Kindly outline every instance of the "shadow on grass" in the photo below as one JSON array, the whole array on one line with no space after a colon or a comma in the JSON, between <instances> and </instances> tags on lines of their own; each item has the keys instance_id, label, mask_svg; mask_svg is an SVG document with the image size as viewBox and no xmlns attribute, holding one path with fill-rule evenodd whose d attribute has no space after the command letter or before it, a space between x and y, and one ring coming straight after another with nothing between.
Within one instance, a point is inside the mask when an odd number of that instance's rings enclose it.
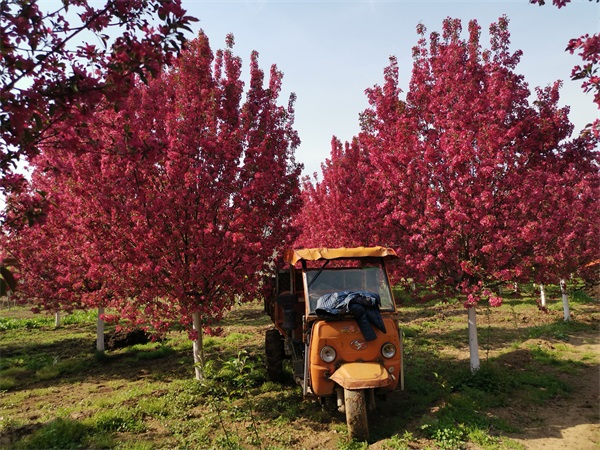
<instances>
[{"instance_id":1,"label":"shadow on grass","mask_svg":"<svg viewBox=\"0 0 600 450\"><path fill-rule=\"evenodd\" d=\"M194 375L192 348L192 342L186 349L177 341L169 341L130 346L112 351L100 352L96 351L93 333L87 338L54 336L52 342L35 342L35 339L22 343L13 342L3 345L0 355L0 390L14 391L50 387L58 383L101 382L120 379L131 381L147 378L164 381L179 379L192 379ZM262 355L262 346L230 342L235 335L222 338L211 338L211 345L205 346L205 359L218 365L237 356L242 345L245 352ZM55 330L35 330L40 333L53 333Z\"/></svg>"},{"instance_id":2,"label":"shadow on grass","mask_svg":"<svg viewBox=\"0 0 600 450\"><path fill-rule=\"evenodd\" d=\"M497 434L509 437L526 431L529 438L562 437L561 430L583 425L598 423L598 405L592 401L598 398L600 365L565 359L556 355L551 346L532 346L510 351L482 363L480 371L472 375L468 361L445 357L432 358L432 354L416 347L406 362L406 391L399 395L406 397L376 421L385 431L390 425L385 424L395 409L402 414L408 413L409 420L395 419L400 426L407 424L409 428L415 428L429 438L444 434L444 430L458 427L464 431L464 437L479 430L491 435ZM566 408L551 415L555 407Z\"/></svg>"},{"instance_id":3,"label":"shadow on grass","mask_svg":"<svg viewBox=\"0 0 600 450\"><path fill-rule=\"evenodd\" d=\"M598 372L598 364L588 364L562 359L547 347L519 347L482 363L482 368L475 376L470 373L468 361L441 353L438 348L450 346L467 346L466 310L455 308L438 308L428 325L410 323L405 327L411 330L406 340L405 367L406 390L391 393L386 401L378 401L378 407L370 416L372 441L391 438L406 431L437 442L441 439L460 442L473 441L478 432L490 436L512 436L525 426L529 436L560 437L561 430L583 424L593 423L593 404L562 417L548 417L535 424L526 422L544 408L562 406L562 401L584 389L590 399L597 398L598 383L591 387L582 383ZM156 348L140 347L99 355L93 351L94 341L91 333L89 338L62 338L50 343L12 343L2 348L2 356L10 355L11 362L21 358L25 365L38 359L40 367L28 369L38 378L18 384L10 391L87 381L92 382L121 379L131 382L145 378L167 380L189 380L193 377L191 345L187 349L171 340ZM288 383L270 392L260 378L262 346L227 343L219 337L207 350L207 359L227 362L231 359L243 360L237 352L240 346L246 350L257 367L251 369L258 382L244 399L252 403L252 411L264 426L293 426L296 419L317 432L331 427L345 427L345 417L336 410L334 400L323 407L316 402L303 402L300 388L288 378ZM532 339L577 343L569 340L575 333L597 330L594 324L574 322L550 321L542 324L519 323L519 328L508 322L490 327L489 346L499 350ZM211 394L204 390L195 388L186 400L192 405L211 400ZM259 319L258 309L239 314L234 320L249 324ZM229 381L238 381L235 370L232 374L219 372L225 381L214 382L220 388ZM485 345L485 320L479 323L480 346ZM55 373L50 369L73 360L69 370ZM169 400L178 403L181 392L169 391ZM466 319L459 324L444 321L460 315ZM40 369L48 370L47 379L39 379ZM225 364L225 369L239 367ZM231 414L239 410L231 406Z\"/></svg>"},{"instance_id":4,"label":"shadow on grass","mask_svg":"<svg viewBox=\"0 0 600 450\"><path fill-rule=\"evenodd\" d=\"M58 418L43 424L32 424L19 427L10 427L5 431L0 439L0 445L4 448L10 448L15 450L26 449L65 449L88 448L105 448L115 445L111 435L103 431L77 420ZM13 444L9 447L5 447L3 441Z\"/></svg>"},{"instance_id":5,"label":"shadow on grass","mask_svg":"<svg viewBox=\"0 0 600 450\"><path fill-rule=\"evenodd\" d=\"M487 325L483 319L478 322L478 338L480 354L489 351L502 351L521 344L529 339L542 339L554 342L563 342L567 343L578 333L586 332L597 333L598 325L594 322L589 323L585 322L573 321L566 322L560 319L549 322L529 325L521 323L517 326L511 325L505 326ZM458 326L451 330L448 325L441 323L437 326L426 329L407 326L405 335L414 341L416 345L430 346L434 345L438 349L442 346L451 347L468 352L468 332L465 314L465 321L464 326Z\"/></svg>"},{"instance_id":6,"label":"shadow on grass","mask_svg":"<svg viewBox=\"0 0 600 450\"><path fill-rule=\"evenodd\" d=\"M95 341L90 338L71 338L65 337L51 342L4 345L2 349L2 363L0 367L0 389L14 391L27 389L51 387L57 383L76 383L80 382L116 379L127 379L134 380L151 373L158 377L172 376L174 372L183 372L181 359L187 359L185 354L164 346L135 349L129 348L112 352L100 353L95 350ZM190 350L189 363L186 369L192 377L192 356Z\"/></svg>"},{"instance_id":7,"label":"shadow on grass","mask_svg":"<svg viewBox=\"0 0 600 450\"><path fill-rule=\"evenodd\" d=\"M482 363L481 369L472 375L468 362L449 356L437 356L417 346L406 355L405 368L405 390L390 392L385 400L377 398L377 409L369 414L371 442L402 436L406 431L414 436L438 441L442 439L471 442L484 436L508 439L523 432L522 427L529 420L534 421L538 411L548 409L573 395L580 389L590 390L588 385L580 386L580 381L598 373L599 365L564 360L534 348L517 349ZM300 388L295 388L289 378L280 390L251 399L257 419L263 421L293 422L300 418L307 420L318 429L345 425L344 415L338 412L333 397L324 402L324 407L315 401L303 401ZM594 422L588 414L569 414L562 423L558 418L550 418L532 432L544 437L544 426L549 424L550 432L546 437L560 437L560 430ZM575 366L576 373L564 372L560 369L567 365ZM450 443L441 441L442 446ZM523 415L515 414L515 409ZM532 429L526 430L531 435Z\"/></svg>"}]
</instances>

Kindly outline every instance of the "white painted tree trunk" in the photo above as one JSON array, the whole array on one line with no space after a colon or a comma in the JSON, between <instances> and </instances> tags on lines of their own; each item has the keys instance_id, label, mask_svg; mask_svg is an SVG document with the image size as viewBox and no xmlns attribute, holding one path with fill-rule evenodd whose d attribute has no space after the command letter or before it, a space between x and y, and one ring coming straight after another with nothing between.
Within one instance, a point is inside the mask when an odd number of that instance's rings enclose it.
<instances>
[{"instance_id":1,"label":"white painted tree trunk","mask_svg":"<svg viewBox=\"0 0 600 450\"><path fill-rule=\"evenodd\" d=\"M540 289L540 303L542 307L546 307L546 295L544 283L539 285Z\"/></svg>"},{"instance_id":2,"label":"white painted tree trunk","mask_svg":"<svg viewBox=\"0 0 600 450\"><path fill-rule=\"evenodd\" d=\"M105 323L103 319L101 319L101 315L104 314L104 307L98 307L97 330L97 351L104 352L105 350L105 338L104 340Z\"/></svg>"},{"instance_id":3,"label":"white painted tree trunk","mask_svg":"<svg viewBox=\"0 0 600 450\"><path fill-rule=\"evenodd\" d=\"M476 323L476 312L475 307L469 307L468 310L468 325L469 341L470 361L471 371L474 373L478 371L480 367L480 362L478 348L477 326Z\"/></svg>"},{"instance_id":4,"label":"white painted tree trunk","mask_svg":"<svg viewBox=\"0 0 600 450\"><path fill-rule=\"evenodd\" d=\"M202 329L199 311L192 314L193 320L193 327L197 332L197 338L193 342L193 351L194 363L195 375L196 379L201 381L204 380L204 357L202 341Z\"/></svg>"},{"instance_id":5,"label":"white painted tree trunk","mask_svg":"<svg viewBox=\"0 0 600 450\"><path fill-rule=\"evenodd\" d=\"M560 282L560 286L562 298L564 314L564 321L570 321L570 313L568 299L567 289L566 284L566 280L561 278Z\"/></svg>"},{"instance_id":6,"label":"white painted tree trunk","mask_svg":"<svg viewBox=\"0 0 600 450\"><path fill-rule=\"evenodd\" d=\"M60 311L56 311L55 314L55 328L59 328L60 326Z\"/></svg>"}]
</instances>

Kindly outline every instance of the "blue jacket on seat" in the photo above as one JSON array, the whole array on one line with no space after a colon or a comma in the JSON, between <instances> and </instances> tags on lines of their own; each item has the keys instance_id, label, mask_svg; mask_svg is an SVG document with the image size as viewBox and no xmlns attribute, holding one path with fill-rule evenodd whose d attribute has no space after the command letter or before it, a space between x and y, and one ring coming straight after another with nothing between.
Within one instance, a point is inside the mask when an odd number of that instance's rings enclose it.
<instances>
[{"instance_id":1,"label":"blue jacket on seat","mask_svg":"<svg viewBox=\"0 0 600 450\"><path fill-rule=\"evenodd\" d=\"M376 339L376 334L372 327L372 325L385 333L386 331L383 321L379 312L379 307L381 303L380 296L375 293L364 291L342 291L324 295L317 300L317 306L315 310L316 316L326 319L332 319L339 318L346 314L352 314L354 317L366 341L371 341Z\"/></svg>"}]
</instances>

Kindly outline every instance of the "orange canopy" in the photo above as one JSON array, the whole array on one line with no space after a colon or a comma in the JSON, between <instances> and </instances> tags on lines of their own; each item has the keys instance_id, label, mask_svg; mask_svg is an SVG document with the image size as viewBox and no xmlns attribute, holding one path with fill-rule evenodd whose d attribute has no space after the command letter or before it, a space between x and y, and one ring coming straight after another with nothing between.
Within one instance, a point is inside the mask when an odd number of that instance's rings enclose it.
<instances>
[{"instance_id":1,"label":"orange canopy","mask_svg":"<svg viewBox=\"0 0 600 450\"><path fill-rule=\"evenodd\" d=\"M293 265L302 260L312 261L321 260L328 260L346 258L375 257L397 257L396 253L393 249L385 247L379 246L375 247L335 248L290 249L285 251L284 256L284 261Z\"/></svg>"}]
</instances>

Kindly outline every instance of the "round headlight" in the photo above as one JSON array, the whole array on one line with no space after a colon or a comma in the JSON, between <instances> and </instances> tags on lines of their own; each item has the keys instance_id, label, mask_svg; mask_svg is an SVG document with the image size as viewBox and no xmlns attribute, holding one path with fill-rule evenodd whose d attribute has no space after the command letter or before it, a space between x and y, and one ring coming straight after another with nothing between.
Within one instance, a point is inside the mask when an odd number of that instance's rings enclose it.
<instances>
[{"instance_id":1,"label":"round headlight","mask_svg":"<svg viewBox=\"0 0 600 450\"><path fill-rule=\"evenodd\" d=\"M336 357L336 352L334 348L330 346L325 346L321 349L320 354L320 356L323 361L327 363L330 363L334 361Z\"/></svg>"},{"instance_id":2,"label":"round headlight","mask_svg":"<svg viewBox=\"0 0 600 450\"><path fill-rule=\"evenodd\" d=\"M381 349L381 353L384 357L388 359L393 358L396 354L396 348L393 344L388 342L383 345Z\"/></svg>"}]
</instances>

